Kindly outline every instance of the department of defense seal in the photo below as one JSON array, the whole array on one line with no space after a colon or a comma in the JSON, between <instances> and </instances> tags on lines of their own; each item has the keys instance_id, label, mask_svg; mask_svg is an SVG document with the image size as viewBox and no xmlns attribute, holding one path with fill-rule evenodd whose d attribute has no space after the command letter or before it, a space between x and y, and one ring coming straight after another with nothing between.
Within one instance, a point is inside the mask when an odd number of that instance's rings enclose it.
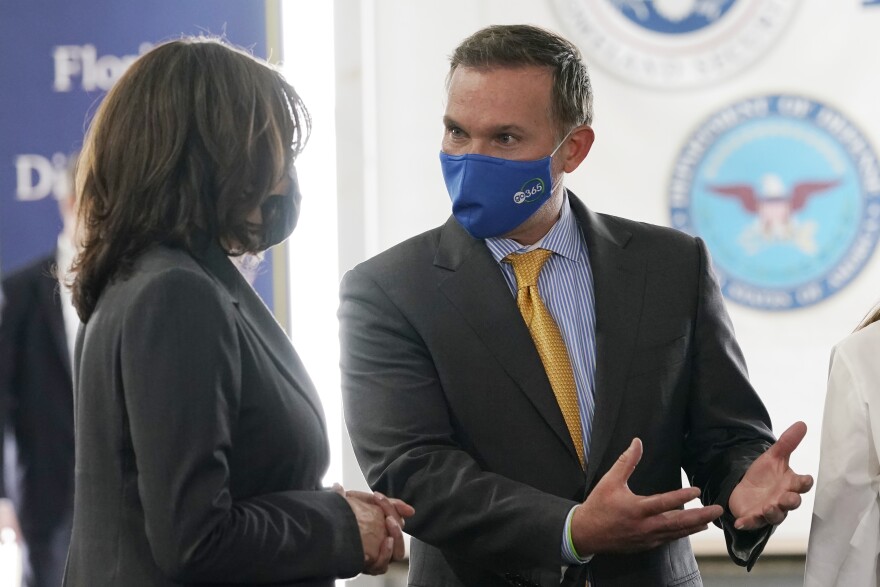
<instances>
[{"instance_id":1,"label":"department of defense seal","mask_svg":"<svg viewBox=\"0 0 880 587\"><path fill-rule=\"evenodd\" d=\"M692 87L722 80L741 70L763 55L780 35L797 5L796 0L554 0L560 20L584 52L588 60L631 82L655 87L672 88Z\"/></svg>"},{"instance_id":2,"label":"department of defense seal","mask_svg":"<svg viewBox=\"0 0 880 587\"><path fill-rule=\"evenodd\" d=\"M783 310L812 305L842 289L860 272L876 247L880 230L880 165L872 147L860 130L838 110L799 95L768 95L740 101L715 113L690 136L675 163L669 188L672 226L704 239L710 251L725 297L751 307L769 310Z\"/></svg>"}]
</instances>

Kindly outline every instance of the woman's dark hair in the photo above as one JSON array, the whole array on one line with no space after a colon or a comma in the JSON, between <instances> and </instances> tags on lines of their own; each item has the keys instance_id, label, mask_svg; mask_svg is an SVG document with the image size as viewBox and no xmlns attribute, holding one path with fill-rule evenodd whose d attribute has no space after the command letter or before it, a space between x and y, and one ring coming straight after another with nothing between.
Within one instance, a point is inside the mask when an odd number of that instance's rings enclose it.
<instances>
[{"instance_id":1,"label":"woman's dark hair","mask_svg":"<svg viewBox=\"0 0 880 587\"><path fill-rule=\"evenodd\" d=\"M93 118L77 166L76 187L81 250L74 264L73 301L82 322L88 321L103 290L113 280L125 277L140 254L153 245L162 244L193 250L197 233L223 245L232 254L259 252L260 238L247 218L287 174L308 138L311 117L294 89L272 66L216 38L183 38L157 46L134 62L106 96Z\"/></svg>"}]
</instances>

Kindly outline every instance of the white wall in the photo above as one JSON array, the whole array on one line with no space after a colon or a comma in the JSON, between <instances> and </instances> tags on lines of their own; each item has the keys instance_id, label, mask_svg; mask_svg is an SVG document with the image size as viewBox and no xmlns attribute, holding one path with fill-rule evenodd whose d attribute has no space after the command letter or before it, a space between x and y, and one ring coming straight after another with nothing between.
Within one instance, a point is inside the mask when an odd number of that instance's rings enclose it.
<instances>
[{"instance_id":1,"label":"white wall","mask_svg":"<svg viewBox=\"0 0 880 587\"><path fill-rule=\"evenodd\" d=\"M444 222L450 210L438 163L448 53L465 37L487 24L531 23L566 33L551 3L532 0L458 0L432 1L392 0L336 0L336 35L340 271L402 240ZM597 140L585 164L565 182L595 210L669 226L667 187L675 155L698 124L725 104L756 94L793 92L813 97L842 110L880 146L880 83L876 74L876 56L880 54L880 9L864 9L858 1L802 0L782 37L751 68L727 80L696 90L650 90L623 81L593 65ZM811 431L791 462L797 470L815 475L827 363L831 346L848 333L880 295L880 257L875 254L866 269L843 291L811 308L783 313L763 312L728 303L755 385L769 408L777 434L797 419L806 421ZM810 495L772 537L768 551L799 552L805 548L813 499ZM721 532L714 528L693 540L700 551L723 551ZM363 483L346 442L345 475L347 484Z\"/></svg>"}]
</instances>

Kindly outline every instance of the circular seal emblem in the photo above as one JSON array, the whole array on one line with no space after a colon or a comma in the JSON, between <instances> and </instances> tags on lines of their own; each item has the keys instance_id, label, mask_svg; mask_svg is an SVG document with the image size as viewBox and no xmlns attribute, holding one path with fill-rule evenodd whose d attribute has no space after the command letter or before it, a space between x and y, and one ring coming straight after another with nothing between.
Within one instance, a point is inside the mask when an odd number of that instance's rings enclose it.
<instances>
[{"instance_id":1,"label":"circular seal emblem","mask_svg":"<svg viewBox=\"0 0 880 587\"><path fill-rule=\"evenodd\" d=\"M543 193L545 188L544 181L540 178L534 178L524 183L520 190L514 194L513 201L517 204L530 203L536 201Z\"/></svg>"},{"instance_id":2,"label":"circular seal emblem","mask_svg":"<svg viewBox=\"0 0 880 587\"><path fill-rule=\"evenodd\" d=\"M786 310L815 304L845 287L861 270L875 249L880 233L880 162L868 141L856 126L840 112L814 100L794 95L771 95L742 100L715 113L694 132L677 158L669 187L672 226L704 239L713 257L714 266L725 296L739 303L764 310Z\"/></svg>"},{"instance_id":3,"label":"circular seal emblem","mask_svg":"<svg viewBox=\"0 0 880 587\"><path fill-rule=\"evenodd\" d=\"M763 55L779 36L797 5L796 0L554 0L561 21L590 61L631 82L654 87L673 88L692 87L722 80L743 69Z\"/></svg>"}]
</instances>

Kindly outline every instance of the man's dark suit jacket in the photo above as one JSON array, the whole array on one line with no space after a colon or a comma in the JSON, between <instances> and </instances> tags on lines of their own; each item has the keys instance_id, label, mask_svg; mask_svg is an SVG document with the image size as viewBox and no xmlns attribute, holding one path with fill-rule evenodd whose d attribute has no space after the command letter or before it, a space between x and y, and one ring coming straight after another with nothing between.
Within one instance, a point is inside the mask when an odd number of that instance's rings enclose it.
<instances>
[{"instance_id":1,"label":"man's dark suit jacket","mask_svg":"<svg viewBox=\"0 0 880 587\"><path fill-rule=\"evenodd\" d=\"M50 540L57 526L65 521L73 505L74 450L72 386L69 354L57 281L53 274L55 259L53 255L41 259L26 267L9 275L2 283L4 300L0 316L0 429L11 426L15 432L20 479L17 515L26 540L32 544ZM0 466L0 492L4 487L2 466ZM2 437L0 437L0 465L2 465Z\"/></svg>"},{"instance_id":2,"label":"man's dark suit jacket","mask_svg":"<svg viewBox=\"0 0 880 587\"><path fill-rule=\"evenodd\" d=\"M332 586L334 577L356 575L364 564L356 517L342 496L319 487L330 457L320 400L289 340L264 305L217 245L210 245L196 258L179 249L156 247L140 257L129 277L111 283L101 294L96 309L80 333L75 354L76 487L72 538L65 587L159 587L187 584Z\"/></svg>"},{"instance_id":3,"label":"man's dark suit jacket","mask_svg":"<svg viewBox=\"0 0 880 587\"><path fill-rule=\"evenodd\" d=\"M564 520L571 507L582 500L635 437L642 439L645 453L629 484L635 494L654 494L680 488L682 466L706 502L723 504L749 464L773 442L768 414L751 386L702 241L673 230L592 213L570 192L568 197L588 244L595 291L597 353L595 407L589 465L583 473L542 364L502 273L484 243L469 236L452 217L445 225L409 240L356 267L344 277L340 305L343 387L346 419L359 462L372 488L410 502L417 511L405 528L413 535L410 584L423 587L516 584L516 576L546 586L559 584ZM682 539L643 553L595 556L587 567L569 570L570 583L582 585L587 569L594 585L702 585L688 539ZM724 525L732 555L742 564L753 563L770 532L734 533L729 522Z\"/></svg>"}]
</instances>

